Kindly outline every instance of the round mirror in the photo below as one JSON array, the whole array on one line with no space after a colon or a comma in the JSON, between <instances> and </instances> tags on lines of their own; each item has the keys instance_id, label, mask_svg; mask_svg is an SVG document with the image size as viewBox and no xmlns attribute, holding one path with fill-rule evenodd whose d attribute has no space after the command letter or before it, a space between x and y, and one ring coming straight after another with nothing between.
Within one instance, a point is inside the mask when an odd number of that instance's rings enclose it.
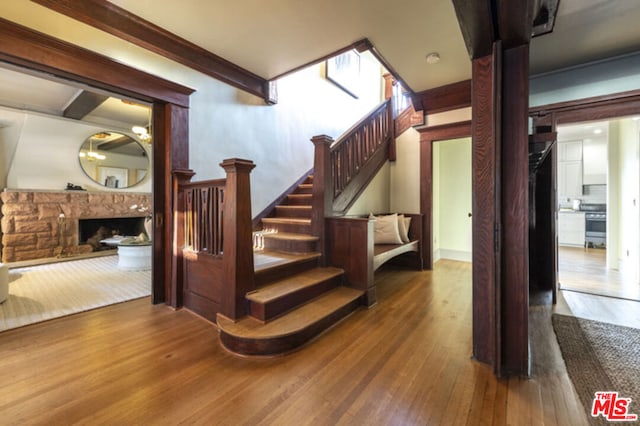
<instances>
[{"instance_id":1,"label":"round mirror","mask_svg":"<svg viewBox=\"0 0 640 426\"><path fill-rule=\"evenodd\" d=\"M79 155L80 164L86 175L100 185L110 188L127 188L135 185L143 180L149 170L149 160L147 152L139 142L130 136L121 133L104 131L94 134L85 140L80 148Z\"/></svg>"}]
</instances>

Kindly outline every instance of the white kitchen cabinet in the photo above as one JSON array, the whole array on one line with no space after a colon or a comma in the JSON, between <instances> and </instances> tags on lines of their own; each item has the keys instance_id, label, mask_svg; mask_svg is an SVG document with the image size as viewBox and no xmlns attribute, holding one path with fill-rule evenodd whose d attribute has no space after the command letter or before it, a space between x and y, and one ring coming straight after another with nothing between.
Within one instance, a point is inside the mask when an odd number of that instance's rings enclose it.
<instances>
[{"instance_id":1,"label":"white kitchen cabinet","mask_svg":"<svg viewBox=\"0 0 640 426\"><path fill-rule=\"evenodd\" d=\"M583 185L605 185L607 180L607 141L603 139L601 140L585 140L583 143Z\"/></svg>"},{"instance_id":2,"label":"white kitchen cabinet","mask_svg":"<svg viewBox=\"0 0 640 426\"><path fill-rule=\"evenodd\" d=\"M567 161L558 163L558 178L557 182L558 188L558 198L560 202L567 202L573 199L582 197L583 174L582 167L582 161Z\"/></svg>"},{"instance_id":3,"label":"white kitchen cabinet","mask_svg":"<svg viewBox=\"0 0 640 426\"><path fill-rule=\"evenodd\" d=\"M559 152L558 155L558 160L561 162L565 162L582 161L583 157L583 141L571 141L569 142L559 142L558 145Z\"/></svg>"},{"instance_id":4,"label":"white kitchen cabinet","mask_svg":"<svg viewBox=\"0 0 640 426\"><path fill-rule=\"evenodd\" d=\"M585 212L564 212L560 211L558 214L558 244L565 246L573 246L584 247L585 243Z\"/></svg>"}]
</instances>

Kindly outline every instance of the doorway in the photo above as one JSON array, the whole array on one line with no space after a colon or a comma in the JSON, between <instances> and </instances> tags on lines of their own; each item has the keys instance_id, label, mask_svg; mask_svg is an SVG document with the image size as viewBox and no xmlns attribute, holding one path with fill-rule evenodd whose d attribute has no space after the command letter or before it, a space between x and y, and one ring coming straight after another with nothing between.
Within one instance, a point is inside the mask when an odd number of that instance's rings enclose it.
<instances>
[{"instance_id":1,"label":"doorway","mask_svg":"<svg viewBox=\"0 0 640 426\"><path fill-rule=\"evenodd\" d=\"M635 300L640 300L640 214L638 206L640 182L639 148L640 144L640 117L628 116L602 121L593 121L558 125L558 161L557 166L558 208L558 268L560 289Z\"/></svg>"},{"instance_id":2,"label":"doorway","mask_svg":"<svg viewBox=\"0 0 640 426\"><path fill-rule=\"evenodd\" d=\"M440 259L447 259L468 262L472 262L472 171L471 167L472 153L471 137L438 141L433 143L433 198L432 219L433 227L432 257L435 263Z\"/></svg>"}]
</instances>

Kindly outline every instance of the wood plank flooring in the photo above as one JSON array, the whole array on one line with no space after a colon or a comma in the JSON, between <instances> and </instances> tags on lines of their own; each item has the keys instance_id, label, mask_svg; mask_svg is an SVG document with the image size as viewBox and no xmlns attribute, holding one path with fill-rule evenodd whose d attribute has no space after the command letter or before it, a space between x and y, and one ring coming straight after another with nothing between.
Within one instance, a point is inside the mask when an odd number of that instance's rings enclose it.
<instances>
[{"instance_id":1,"label":"wood plank flooring","mask_svg":"<svg viewBox=\"0 0 640 426\"><path fill-rule=\"evenodd\" d=\"M224 351L218 343L215 326L185 310L175 312L166 306L151 306L148 299L128 302L0 334L0 369L3 383L0 387L1 424L114 424L337 425L462 425L466 424L525 425L583 425L588 421L568 377L549 322L550 306L532 307L532 378L496 379L488 367L471 360L471 264L440 260L433 271L418 272L385 266L377 272L378 304L370 309L361 309L295 353L275 358L242 358Z\"/></svg>"},{"instance_id":2,"label":"wood plank flooring","mask_svg":"<svg viewBox=\"0 0 640 426\"><path fill-rule=\"evenodd\" d=\"M606 268L606 251L601 249L589 249L565 247L559 247L558 256L560 289L640 301L640 285L632 278L619 271Z\"/></svg>"}]
</instances>

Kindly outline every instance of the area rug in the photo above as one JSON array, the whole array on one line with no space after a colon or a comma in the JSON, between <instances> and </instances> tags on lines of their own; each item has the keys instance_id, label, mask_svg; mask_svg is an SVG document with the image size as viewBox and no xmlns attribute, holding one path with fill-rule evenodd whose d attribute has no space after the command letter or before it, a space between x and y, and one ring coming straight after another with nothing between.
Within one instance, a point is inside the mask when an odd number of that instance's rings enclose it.
<instances>
[{"instance_id":1,"label":"area rug","mask_svg":"<svg viewBox=\"0 0 640 426\"><path fill-rule=\"evenodd\" d=\"M569 375L592 424L610 424L601 416L593 419L591 412L596 391L617 391L620 398L632 398L627 412L640 415L640 329L626 327L562 315L554 314L552 318L554 328Z\"/></svg>"},{"instance_id":2,"label":"area rug","mask_svg":"<svg viewBox=\"0 0 640 426\"><path fill-rule=\"evenodd\" d=\"M122 271L117 268L117 256L107 256L13 269L9 270L9 296L5 302L0 305L0 331L6 330L30 324L151 295L151 271Z\"/></svg>"}]
</instances>

